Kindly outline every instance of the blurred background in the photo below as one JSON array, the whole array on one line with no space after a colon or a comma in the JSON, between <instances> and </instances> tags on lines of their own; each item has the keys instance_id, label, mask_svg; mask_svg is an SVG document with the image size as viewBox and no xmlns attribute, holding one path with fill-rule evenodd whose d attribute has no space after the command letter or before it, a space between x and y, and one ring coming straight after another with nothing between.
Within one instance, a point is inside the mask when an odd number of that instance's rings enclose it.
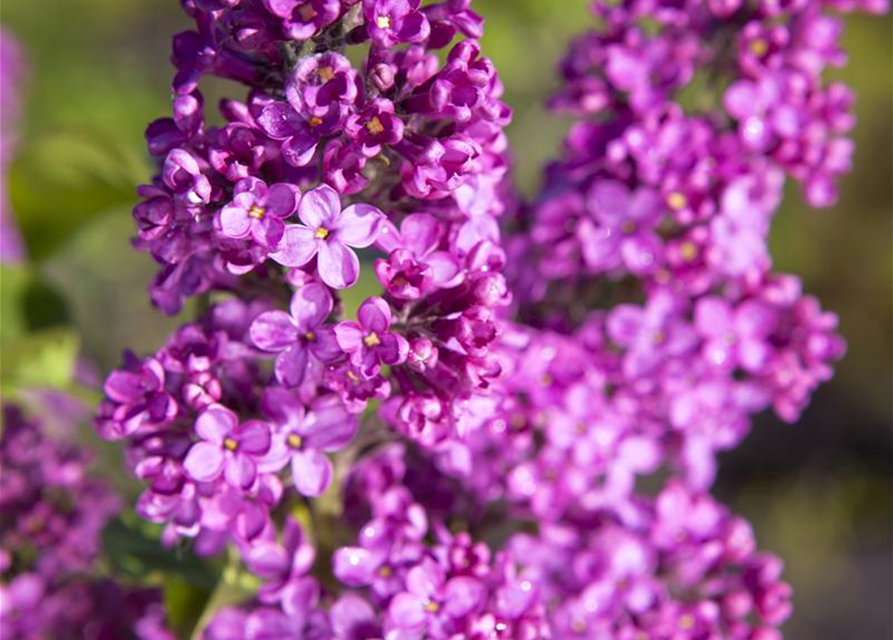
<instances>
[{"instance_id":1,"label":"blurred background","mask_svg":"<svg viewBox=\"0 0 893 640\"><path fill-rule=\"evenodd\" d=\"M850 349L833 382L822 387L800 422L791 427L768 415L761 418L744 446L724 457L717 490L721 498L753 522L762 547L779 553L787 562L787 577L795 586L795 615L785 628L789 640L891 638L893 591L893 477L891 330L893 323L893 80L893 21L885 17L849 17L844 42L851 64L835 74L858 91L855 172L844 180L840 203L829 211L807 209L796 187L791 189L770 238L777 268L802 275L806 289L839 314ZM148 257L129 250L135 186L150 175L142 134L147 122L169 112L169 36L188 26L176 0L3 0L2 24L20 39L28 64L19 150L12 163L8 193L26 237L31 260L24 268L3 271L3 387L25 381L55 383L79 349L103 374L117 363L124 346L143 352L157 348L175 323L150 309L144 289L154 269ZM541 103L557 84L552 70L569 37L585 24L587 0L476 0L475 7L489 20L483 49L497 64L516 115L509 132L514 147L517 185L528 194L538 188L540 164L554 153L568 122L546 114ZM28 338L9 339L23 327L29 329Z\"/></svg>"}]
</instances>

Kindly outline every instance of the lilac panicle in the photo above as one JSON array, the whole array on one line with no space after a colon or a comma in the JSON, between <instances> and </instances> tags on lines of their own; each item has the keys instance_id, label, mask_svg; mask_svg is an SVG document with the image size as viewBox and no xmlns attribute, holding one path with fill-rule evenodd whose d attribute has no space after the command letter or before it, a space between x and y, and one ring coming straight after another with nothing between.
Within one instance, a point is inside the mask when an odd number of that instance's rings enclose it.
<instances>
[{"instance_id":1,"label":"lilac panicle","mask_svg":"<svg viewBox=\"0 0 893 640\"><path fill-rule=\"evenodd\" d=\"M195 28L174 36L173 114L150 124L145 135L158 172L139 191L136 246L160 264L149 295L163 313L177 314L189 298L199 297L201 311L147 358L127 353L123 366L108 377L95 425L104 438L124 441L131 470L144 484L136 512L163 527L165 545L189 539L196 554L213 555L231 546L259 586L251 598L213 613L203 638L438 639L642 638L776 640L792 606L780 559L758 551L750 526L710 497L719 453L741 444L756 413L769 409L794 422L845 350L835 317L803 292L797 276L774 273L766 241L787 180L798 182L813 207L834 202L838 177L850 168L853 97L847 87L823 80L826 69L843 64L839 22L824 9L884 11L883 2L695 2L682 7L641 2L593 2L594 27L573 42L559 68L564 83L549 105L576 118L534 201L522 202L508 186L507 108L496 68L480 49L484 20L463 0L183 0ZM222 126L208 125L200 85L208 74L244 85L244 95L221 101ZM644 496L639 479L657 474L666 479L657 497ZM38 592L26 579L16 594L32 602Z\"/></svg>"}]
</instances>

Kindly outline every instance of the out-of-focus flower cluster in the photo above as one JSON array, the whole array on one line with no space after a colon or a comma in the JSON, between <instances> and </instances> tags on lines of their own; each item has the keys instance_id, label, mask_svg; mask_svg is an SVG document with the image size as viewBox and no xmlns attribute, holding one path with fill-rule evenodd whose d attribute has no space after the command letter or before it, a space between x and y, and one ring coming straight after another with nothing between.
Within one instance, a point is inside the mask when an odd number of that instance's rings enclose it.
<instances>
[{"instance_id":1,"label":"out-of-focus flower cluster","mask_svg":"<svg viewBox=\"0 0 893 640\"><path fill-rule=\"evenodd\" d=\"M174 640L167 630L158 590L123 587L108 579L95 577L92 570L100 552L102 529L119 509L119 500L104 483L88 477L90 459L82 449L63 440L65 434L53 435L37 421L27 419L16 405L6 404L3 408L3 428L0 440L0 622L0 638L11 640L40 640L51 637L57 640L131 638L139 640Z\"/></svg>"},{"instance_id":2,"label":"out-of-focus flower cluster","mask_svg":"<svg viewBox=\"0 0 893 640\"><path fill-rule=\"evenodd\" d=\"M508 111L494 66L480 53L481 18L460 0L182 0L196 28L174 37L173 117L153 122L145 133L159 172L140 192L137 245L161 265L150 294L159 309L173 315L193 296L201 312L148 358L131 354L107 379L95 426L102 437L126 443L130 469L146 484L136 511L164 528L165 544L190 541L195 552L210 556L230 545L261 585L246 602L219 610L201 632L207 640L294 638L371 640L535 638L775 640L791 606L779 559L757 552L751 528L709 497L718 452L736 446L748 432L752 415L771 407L784 420L794 421L844 350L833 316L802 292L797 277L772 273L765 240L787 176L801 182L812 205L832 203L835 177L848 168L851 96L843 86L823 84L824 67L842 64L838 23L824 9L885 8L814 2L594 2L596 28L573 44L562 66L565 81L552 106L579 116L535 203L519 205L506 183ZM199 82L209 74L247 85L245 100L220 102L221 126L207 125ZM380 291L350 309L352 289L376 280ZM649 498L637 480L645 475L659 489Z\"/></svg>"}]
</instances>

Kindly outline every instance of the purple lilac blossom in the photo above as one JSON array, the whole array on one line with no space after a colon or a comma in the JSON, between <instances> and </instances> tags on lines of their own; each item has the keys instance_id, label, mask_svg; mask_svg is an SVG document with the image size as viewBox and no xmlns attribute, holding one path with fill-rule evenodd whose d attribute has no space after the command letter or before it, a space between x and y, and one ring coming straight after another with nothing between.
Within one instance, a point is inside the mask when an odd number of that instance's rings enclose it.
<instances>
[{"instance_id":1,"label":"purple lilac blossom","mask_svg":"<svg viewBox=\"0 0 893 640\"><path fill-rule=\"evenodd\" d=\"M843 85L824 83L823 71L843 63L839 23L818 2L701 2L656 8L647 2L592 3L596 26L573 42L560 68L564 83L550 105L577 117L538 197L527 204L510 191L506 127L511 117L494 64L481 53L482 20L465 0L188 0L183 4L196 29L174 36L173 116L151 123L145 135L159 172L138 192L136 245L161 265L149 293L163 313L177 314L190 296L213 302L145 359L131 354L107 380L95 427L104 438L124 441L129 467L145 485L136 512L163 527L165 545L189 538L197 555L213 555L231 545L260 585L241 606L221 608L200 634L208 640L295 638L368 640L654 638L776 640L791 608L780 560L757 551L750 526L709 497L719 454L746 438L754 414L770 408L785 421L796 420L845 348L832 314L803 292L796 276L773 273L766 239L788 178L800 183L813 206L833 203L837 176L849 170L852 96ZM223 127L208 126L199 85L206 74L235 80L246 87L244 101L222 100ZM716 80L704 88L706 108L682 104L683 92L705 74ZM364 268L382 288L353 309ZM644 495L638 479L658 473L667 479L657 498ZM838 10L883 11L883 1L831 3ZM14 593L23 603L36 601L41 587L24 579ZM493 550L470 532L507 543Z\"/></svg>"}]
</instances>

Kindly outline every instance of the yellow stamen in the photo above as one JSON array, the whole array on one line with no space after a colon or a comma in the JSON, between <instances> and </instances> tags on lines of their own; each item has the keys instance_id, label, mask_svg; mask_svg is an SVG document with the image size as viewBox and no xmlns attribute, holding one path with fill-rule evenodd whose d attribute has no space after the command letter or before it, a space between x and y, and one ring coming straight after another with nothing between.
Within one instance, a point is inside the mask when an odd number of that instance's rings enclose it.
<instances>
[{"instance_id":1,"label":"yellow stamen","mask_svg":"<svg viewBox=\"0 0 893 640\"><path fill-rule=\"evenodd\" d=\"M679 620L679 627L685 630L688 630L694 627L696 622L693 616L687 614L682 616Z\"/></svg>"},{"instance_id":2,"label":"yellow stamen","mask_svg":"<svg viewBox=\"0 0 893 640\"><path fill-rule=\"evenodd\" d=\"M376 19L376 23L379 29L389 29L391 26L391 20L389 16L378 16Z\"/></svg>"},{"instance_id":3,"label":"yellow stamen","mask_svg":"<svg viewBox=\"0 0 893 640\"><path fill-rule=\"evenodd\" d=\"M424 606L425 610L431 613L437 613L440 609L440 605L436 602L430 600L425 602Z\"/></svg>"},{"instance_id":4,"label":"yellow stamen","mask_svg":"<svg viewBox=\"0 0 893 640\"><path fill-rule=\"evenodd\" d=\"M761 37L750 42L749 47L752 53L757 56L760 57L764 56L768 51L769 47L767 41Z\"/></svg>"},{"instance_id":5,"label":"yellow stamen","mask_svg":"<svg viewBox=\"0 0 893 640\"><path fill-rule=\"evenodd\" d=\"M315 232L314 236L318 239L326 239L330 235L330 231L323 227L319 227Z\"/></svg>"},{"instance_id":6,"label":"yellow stamen","mask_svg":"<svg viewBox=\"0 0 893 640\"><path fill-rule=\"evenodd\" d=\"M635 232L636 226L634 222L630 221L625 221L621 226L623 233L627 234L631 234Z\"/></svg>"},{"instance_id":7,"label":"yellow stamen","mask_svg":"<svg viewBox=\"0 0 893 640\"><path fill-rule=\"evenodd\" d=\"M335 74L334 68L327 66L324 67L320 67L317 72L318 77L324 82L327 82L333 78Z\"/></svg>"},{"instance_id":8,"label":"yellow stamen","mask_svg":"<svg viewBox=\"0 0 893 640\"><path fill-rule=\"evenodd\" d=\"M248 214L249 217L260 220L264 217L265 213L265 208L255 205L249 209Z\"/></svg>"},{"instance_id":9,"label":"yellow stamen","mask_svg":"<svg viewBox=\"0 0 893 640\"><path fill-rule=\"evenodd\" d=\"M391 568L386 565L382 565L378 570L378 575L386 578L391 576L393 572Z\"/></svg>"},{"instance_id":10,"label":"yellow stamen","mask_svg":"<svg viewBox=\"0 0 893 640\"><path fill-rule=\"evenodd\" d=\"M287 438L287 442L288 446L294 449L300 449L303 443L303 439L300 435L295 433L290 433Z\"/></svg>"},{"instance_id":11,"label":"yellow stamen","mask_svg":"<svg viewBox=\"0 0 893 640\"><path fill-rule=\"evenodd\" d=\"M652 339L653 343L657 345L662 344L666 339L664 332L658 331L653 334Z\"/></svg>"},{"instance_id":12,"label":"yellow stamen","mask_svg":"<svg viewBox=\"0 0 893 640\"><path fill-rule=\"evenodd\" d=\"M353 382L355 383L359 382L359 378L353 372L348 370L346 373L347 377Z\"/></svg>"},{"instance_id":13,"label":"yellow stamen","mask_svg":"<svg viewBox=\"0 0 893 640\"><path fill-rule=\"evenodd\" d=\"M697 255L697 248L695 244L689 241L686 241L681 244L680 248L680 252L683 259L687 261L693 260Z\"/></svg>"},{"instance_id":14,"label":"yellow stamen","mask_svg":"<svg viewBox=\"0 0 893 640\"><path fill-rule=\"evenodd\" d=\"M685 195L677 191L672 193L668 196L667 201L668 205L674 210L680 210L687 206L688 202Z\"/></svg>"},{"instance_id":15,"label":"yellow stamen","mask_svg":"<svg viewBox=\"0 0 893 640\"><path fill-rule=\"evenodd\" d=\"M363 342L368 348L372 348L380 345L381 341L376 332L371 332L363 338Z\"/></svg>"},{"instance_id":16,"label":"yellow stamen","mask_svg":"<svg viewBox=\"0 0 893 640\"><path fill-rule=\"evenodd\" d=\"M377 135L381 134L385 130L379 118L375 116L366 123L366 128L369 133L373 135Z\"/></svg>"},{"instance_id":17,"label":"yellow stamen","mask_svg":"<svg viewBox=\"0 0 893 640\"><path fill-rule=\"evenodd\" d=\"M304 336L305 338L308 342L312 342L316 341L316 335L315 333L311 331L307 331Z\"/></svg>"},{"instance_id":18,"label":"yellow stamen","mask_svg":"<svg viewBox=\"0 0 893 640\"><path fill-rule=\"evenodd\" d=\"M314 116L310 118L309 123L311 127L318 127L324 121L318 117Z\"/></svg>"},{"instance_id":19,"label":"yellow stamen","mask_svg":"<svg viewBox=\"0 0 893 640\"><path fill-rule=\"evenodd\" d=\"M236 451L238 447L238 442L231 438L226 437L223 442L225 448L231 451Z\"/></svg>"}]
</instances>

